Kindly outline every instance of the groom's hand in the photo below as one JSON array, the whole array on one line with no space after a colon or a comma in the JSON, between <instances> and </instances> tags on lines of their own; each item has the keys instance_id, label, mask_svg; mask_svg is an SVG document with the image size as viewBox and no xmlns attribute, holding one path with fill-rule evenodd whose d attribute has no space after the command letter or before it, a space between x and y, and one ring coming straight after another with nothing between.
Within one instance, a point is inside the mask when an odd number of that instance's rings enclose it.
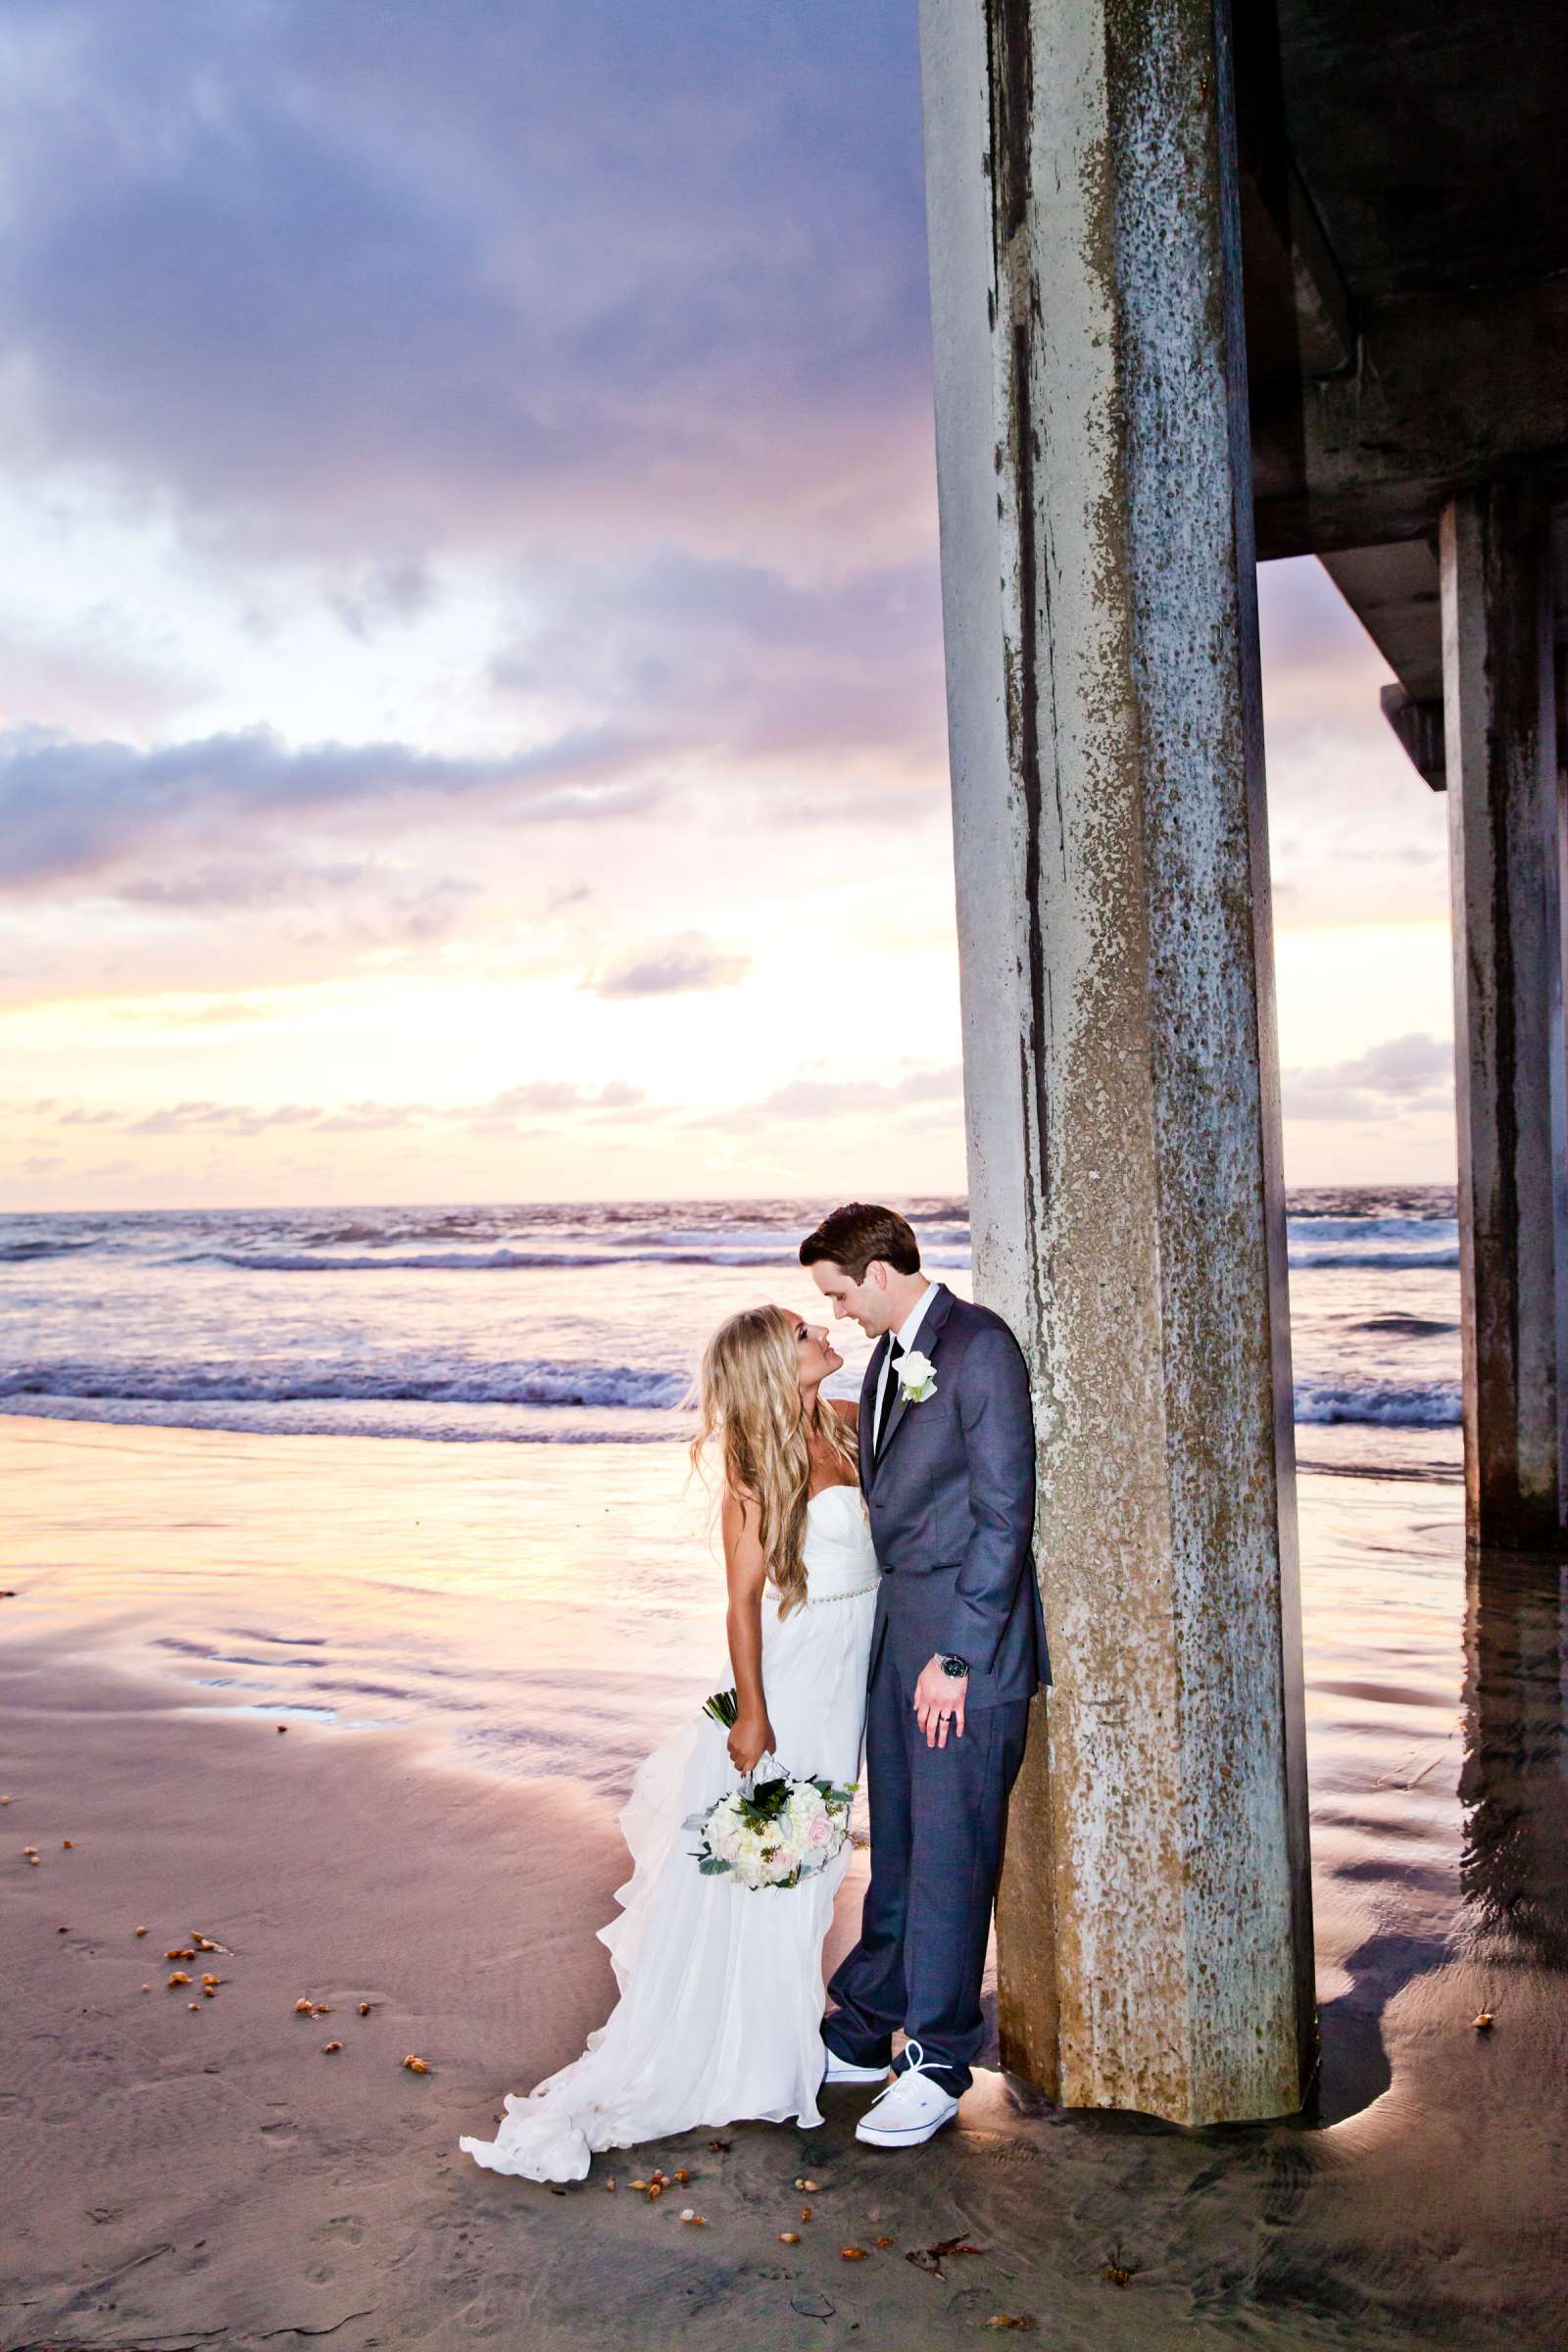
<instances>
[{"instance_id":1,"label":"groom's hand","mask_svg":"<svg viewBox=\"0 0 1568 2352\"><path fill-rule=\"evenodd\" d=\"M950 1676L944 1671L939 1652L927 1662L918 1679L912 1703L921 1731L926 1735L928 1746L946 1747L950 1730L957 1737L963 1736L968 1678Z\"/></svg>"}]
</instances>

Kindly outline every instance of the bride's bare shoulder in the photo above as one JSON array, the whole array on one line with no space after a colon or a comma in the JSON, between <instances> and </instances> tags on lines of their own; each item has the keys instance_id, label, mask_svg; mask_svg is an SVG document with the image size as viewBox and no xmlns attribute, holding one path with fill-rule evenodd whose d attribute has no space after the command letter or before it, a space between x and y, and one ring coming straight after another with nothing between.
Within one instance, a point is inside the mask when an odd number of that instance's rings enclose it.
<instances>
[{"instance_id":1,"label":"bride's bare shoulder","mask_svg":"<svg viewBox=\"0 0 1568 2352\"><path fill-rule=\"evenodd\" d=\"M826 1400L830 1409L839 1420L852 1428L858 1429L858 1404L857 1400L842 1398L831 1398Z\"/></svg>"}]
</instances>

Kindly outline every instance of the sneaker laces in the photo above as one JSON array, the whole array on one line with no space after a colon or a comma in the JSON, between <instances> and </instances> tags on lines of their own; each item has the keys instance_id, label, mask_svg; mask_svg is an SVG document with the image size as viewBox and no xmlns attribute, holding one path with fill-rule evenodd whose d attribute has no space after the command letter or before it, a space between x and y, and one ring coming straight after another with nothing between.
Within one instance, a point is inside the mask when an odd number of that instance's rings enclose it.
<instances>
[{"instance_id":1,"label":"sneaker laces","mask_svg":"<svg viewBox=\"0 0 1568 2352\"><path fill-rule=\"evenodd\" d=\"M895 2072L891 2081L872 2102L873 2108L896 2091L908 2075L923 2074L929 2077L933 2069L940 2061L928 2061L921 2043L915 2038L906 2039L905 2051L906 2065ZM939 2090L943 2086L932 2083Z\"/></svg>"}]
</instances>

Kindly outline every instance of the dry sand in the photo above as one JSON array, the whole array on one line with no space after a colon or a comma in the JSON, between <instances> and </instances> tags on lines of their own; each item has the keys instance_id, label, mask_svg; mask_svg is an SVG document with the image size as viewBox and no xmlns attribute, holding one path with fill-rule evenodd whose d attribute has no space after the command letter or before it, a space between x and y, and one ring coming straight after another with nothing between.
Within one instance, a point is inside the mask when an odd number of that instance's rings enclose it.
<instances>
[{"instance_id":1,"label":"dry sand","mask_svg":"<svg viewBox=\"0 0 1568 2352\"><path fill-rule=\"evenodd\" d=\"M1032 2315L1042 2344L1118 2352L1168 2344L1547 2346L1565 2332L1555 2237L1565 2207L1563 1980L1496 1947L1415 1977L1383 2013L1391 2087L1369 2112L1329 2132L1283 2127L1185 2134L1137 2119L1061 2114L982 2076L956 2129L918 2153L877 2154L853 2141L858 2095L833 2093L819 2132L744 2126L596 2163L589 2182L565 2192L484 2175L456 2152L458 2132L488 2128L505 2087L523 2088L573 2054L611 1996L610 1965L594 1936L623 1869L611 1816L568 1789L498 1782L431 1763L416 1738L215 1715L73 1654L56 1638L14 1648L0 1673L4 1971L4 2346L247 2347L328 2338L344 2352L415 2345L762 2347L826 2340L923 2346L972 2341L995 2314ZM656 2163L694 2177L652 2206L626 2184ZM950 2237L978 2246L930 2276L905 2255ZM165 1986L173 1966L223 1979L214 2000ZM200 1931L220 1948L180 1965L164 1957ZM1469 2022L1485 1996L1498 2013L1487 2036ZM329 2017L295 2017L301 1994L331 2004ZM819 2182L803 2223L797 2176Z\"/></svg>"}]
</instances>

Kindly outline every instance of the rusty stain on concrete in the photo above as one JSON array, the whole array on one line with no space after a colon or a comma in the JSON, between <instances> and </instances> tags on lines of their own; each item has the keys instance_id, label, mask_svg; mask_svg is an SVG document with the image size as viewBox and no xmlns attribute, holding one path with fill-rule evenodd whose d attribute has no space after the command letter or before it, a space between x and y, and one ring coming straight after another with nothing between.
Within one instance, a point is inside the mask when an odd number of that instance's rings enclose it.
<instances>
[{"instance_id":1,"label":"rusty stain on concrete","mask_svg":"<svg viewBox=\"0 0 1568 2352\"><path fill-rule=\"evenodd\" d=\"M1290 1816L1303 1789L1288 1751L1300 1733L1281 1612L1295 1601L1280 1533L1278 1274L1267 1232L1282 1210L1266 1122L1271 1083L1257 1001L1258 757L1234 490L1229 296L1213 11L1196 0L925 0L922 13L950 711L977 1290L1008 1314L1030 1353L1041 1444L1040 1565L1057 1673L1015 1802L1001 1924L1003 2028L1009 2060L1071 2103L1135 2107L1188 2124L1286 2112L1299 2100L1304 1837Z\"/></svg>"}]
</instances>

